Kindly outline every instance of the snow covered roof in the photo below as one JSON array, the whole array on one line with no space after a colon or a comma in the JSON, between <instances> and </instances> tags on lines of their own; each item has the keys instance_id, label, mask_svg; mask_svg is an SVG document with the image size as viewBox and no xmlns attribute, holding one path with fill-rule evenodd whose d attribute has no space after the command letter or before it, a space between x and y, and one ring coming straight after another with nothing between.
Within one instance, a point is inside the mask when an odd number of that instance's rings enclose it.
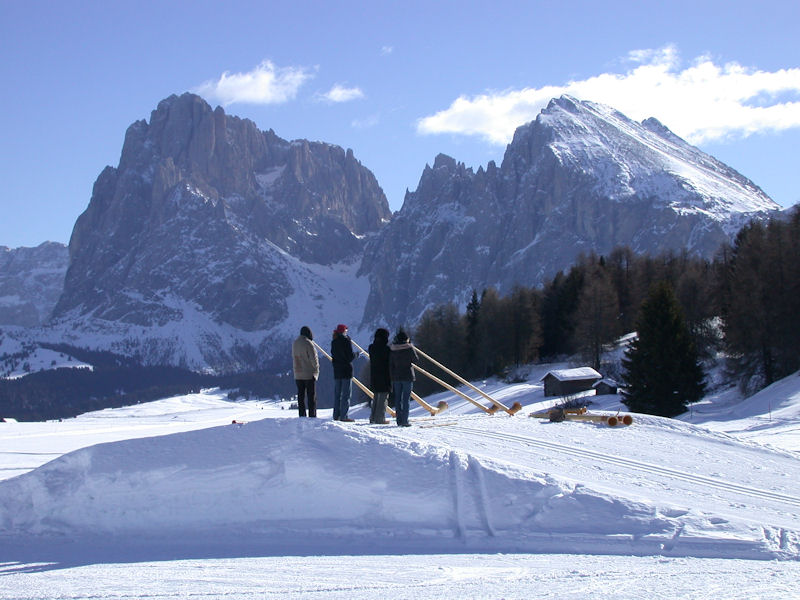
<instances>
[{"instance_id":1,"label":"snow covered roof","mask_svg":"<svg viewBox=\"0 0 800 600\"><path fill-rule=\"evenodd\" d=\"M619 387L619 384L614 380L606 377L594 383L593 386L595 388L599 385L604 383L605 384L611 387Z\"/></svg>"},{"instance_id":2,"label":"snow covered roof","mask_svg":"<svg viewBox=\"0 0 800 600\"><path fill-rule=\"evenodd\" d=\"M592 379L601 379L603 376L591 367L578 367L580 368L550 370L541 380L544 380L548 375L554 377L560 381L566 381Z\"/></svg>"}]
</instances>

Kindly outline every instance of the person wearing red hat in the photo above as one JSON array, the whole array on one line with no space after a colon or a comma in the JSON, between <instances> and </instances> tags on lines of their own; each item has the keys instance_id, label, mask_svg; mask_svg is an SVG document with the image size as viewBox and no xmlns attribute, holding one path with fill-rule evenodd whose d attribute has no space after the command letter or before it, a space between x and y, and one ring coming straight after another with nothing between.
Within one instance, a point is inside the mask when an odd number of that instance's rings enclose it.
<instances>
[{"instance_id":1,"label":"person wearing red hat","mask_svg":"<svg viewBox=\"0 0 800 600\"><path fill-rule=\"evenodd\" d=\"M353 419L348 418L351 396L351 382L353 374L352 363L357 356L353 349L352 343L347 334L349 329L343 324L339 324L334 331L331 346L331 353L334 376L334 396L333 419L346 422L353 422Z\"/></svg>"}]
</instances>

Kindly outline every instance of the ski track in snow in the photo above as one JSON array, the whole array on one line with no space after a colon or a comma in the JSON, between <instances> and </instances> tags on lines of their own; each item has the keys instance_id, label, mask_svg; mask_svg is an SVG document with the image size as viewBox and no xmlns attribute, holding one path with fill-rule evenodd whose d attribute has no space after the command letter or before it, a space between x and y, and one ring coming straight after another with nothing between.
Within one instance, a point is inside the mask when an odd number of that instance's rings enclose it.
<instances>
[{"instance_id":1,"label":"ski track in snow","mask_svg":"<svg viewBox=\"0 0 800 600\"><path fill-rule=\"evenodd\" d=\"M550 449L595 461L621 467L625 469L633 469L654 475L665 476L689 483L715 488L723 491L750 496L757 499L772 501L784 502L794 507L800 508L800 497L782 494L775 492L742 485L716 478L707 477L631 459L620 456L615 456L545 440L463 427L454 427L454 430L476 435L478 437L491 437L499 440L517 442L533 447Z\"/></svg>"}]
</instances>

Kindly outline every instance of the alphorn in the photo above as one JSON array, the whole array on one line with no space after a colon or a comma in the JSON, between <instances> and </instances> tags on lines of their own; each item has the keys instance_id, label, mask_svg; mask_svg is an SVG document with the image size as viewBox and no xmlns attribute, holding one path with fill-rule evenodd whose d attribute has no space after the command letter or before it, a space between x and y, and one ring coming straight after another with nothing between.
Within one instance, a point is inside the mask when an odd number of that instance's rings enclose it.
<instances>
[{"instance_id":1,"label":"alphorn","mask_svg":"<svg viewBox=\"0 0 800 600\"><path fill-rule=\"evenodd\" d=\"M370 399L374 398L372 391L366 386L360 382L357 378L353 377L352 380ZM325 357L329 359L332 363L333 360L331 356L320 346L315 341L311 340L313 345L321 351ZM395 415L394 411L387 405L387 410L393 418Z\"/></svg>"},{"instance_id":2,"label":"alphorn","mask_svg":"<svg viewBox=\"0 0 800 600\"><path fill-rule=\"evenodd\" d=\"M448 405L446 401L441 401L437 404L437 408L432 406L414 392L412 390L411 396L414 400L429 412L433 416L447 409ZM355 341L351 339L351 342L369 359L369 354L359 345ZM394 412L387 404L387 411L389 411L392 416L396 416ZM368 393L372 398L372 392Z\"/></svg>"},{"instance_id":3,"label":"alphorn","mask_svg":"<svg viewBox=\"0 0 800 600\"><path fill-rule=\"evenodd\" d=\"M412 363L412 367L416 370L452 392L467 400L477 407L489 414L493 414L494 411L490 408L487 408L475 400L449 384L418 366Z\"/></svg>"},{"instance_id":4,"label":"alphorn","mask_svg":"<svg viewBox=\"0 0 800 600\"><path fill-rule=\"evenodd\" d=\"M465 379L432 358L417 347L414 346L418 353L450 375L482 396L486 399L492 402L494 406L488 409L482 406L480 407L492 414L501 408L511 416L523 408L519 402L515 402L510 408L490 396Z\"/></svg>"},{"instance_id":5,"label":"alphorn","mask_svg":"<svg viewBox=\"0 0 800 600\"><path fill-rule=\"evenodd\" d=\"M611 427L615 427L618 425L631 425L633 422L633 417L630 415L602 415L568 412L565 411L564 420L584 421L604 423ZM544 412L538 412L532 413L528 416L545 419L549 419L551 410Z\"/></svg>"}]
</instances>

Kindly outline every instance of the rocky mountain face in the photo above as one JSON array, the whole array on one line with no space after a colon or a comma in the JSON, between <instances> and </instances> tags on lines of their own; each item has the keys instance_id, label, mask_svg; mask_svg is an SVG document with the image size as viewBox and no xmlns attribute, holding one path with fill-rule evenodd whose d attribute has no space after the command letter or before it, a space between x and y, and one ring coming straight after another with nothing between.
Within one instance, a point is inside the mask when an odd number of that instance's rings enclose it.
<instances>
[{"instance_id":1,"label":"rocky mountain face","mask_svg":"<svg viewBox=\"0 0 800 600\"><path fill-rule=\"evenodd\" d=\"M505 294L517 284L535 286L572 264L580 252L606 253L619 244L650 254L671 248L709 257L750 217L771 215L780 208L748 179L682 140L652 118L640 124L605 106L564 97L552 101L536 120L518 129L499 167L493 161L475 171L442 154L423 170L417 190L407 194L402 209L392 217L378 181L348 150L322 143L283 140L272 131L261 131L251 122L214 110L196 95L165 98L147 121L135 122L127 131L118 167L107 167L96 181L88 208L76 221L69 247L69 270L55 258L52 267L31 266L10 285L11 264L24 264L20 256L0 255L0 320L34 326L54 314L38 338L133 356L143 362L228 372L267 367L282 373L288 369L287 343L306 324L323 337L335 323L348 323L362 342L375 325L413 325L427 307L448 301L465 304L472 292L493 286ZM44 292L44 273L52 274L52 291ZM22 280L41 282L23 292ZM56 304L58 281L63 281L63 290Z\"/></svg>"},{"instance_id":2,"label":"rocky mountain face","mask_svg":"<svg viewBox=\"0 0 800 600\"><path fill-rule=\"evenodd\" d=\"M620 244L639 252L688 249L691 253L710 257L749 217L770 215L781 208L751 181L673 134L653 118L639 123L606 106L564 97L552 101L536 120L517 129L499 168L493 161L476 172L442 154L423 173L416 191L408 193L399 214L366 247L360 273L370 278L370 294L364 313L365 322L414 323L429 306L450 301L466 303L472 291L492 286L506 293L516 284L537 285L573 263L581 252L605 253Z\"/></svg>"},{"instance_id":3,"label":"rocky mountain face","mask_svg":"<svg viewBox=\"0 0 800 600\"><path fill-rule=\"evenodd\" d=\"M221 107L214 110L199 96L185 94L164 99L147 121L141 120L128 127L118 167L107 167L96 180L88 209L77 219L69 245L70 265L54 314L53 331L65 336L70 331L85 344L90 332L117 339L110 349L140 356L145 362L168 362L223 371L255 366L269 360L269 332L290 319L290 299L303 288L311 296L326 288L326 272L360 259L365 235L376 232L390 216L389 205L373 174L354 158L352 151L322 143L283 140L272 131L262 132L250 121L227 115Z\"/></svg>"},{"instance_id":4,"label":"rocky mountain face","mask_svg":"<svg viewBox=\"0 0 800 600\"><path fill-rule=\"evenodd\" d=\"M53 242L47 242L33 248L24 247L12 249L0 245L0 325L9 325L23 327L36 327L44 323L49 317L62 291L64 279L68 264L68 251L66 245Z\"/></svg>"}]
</instances>

